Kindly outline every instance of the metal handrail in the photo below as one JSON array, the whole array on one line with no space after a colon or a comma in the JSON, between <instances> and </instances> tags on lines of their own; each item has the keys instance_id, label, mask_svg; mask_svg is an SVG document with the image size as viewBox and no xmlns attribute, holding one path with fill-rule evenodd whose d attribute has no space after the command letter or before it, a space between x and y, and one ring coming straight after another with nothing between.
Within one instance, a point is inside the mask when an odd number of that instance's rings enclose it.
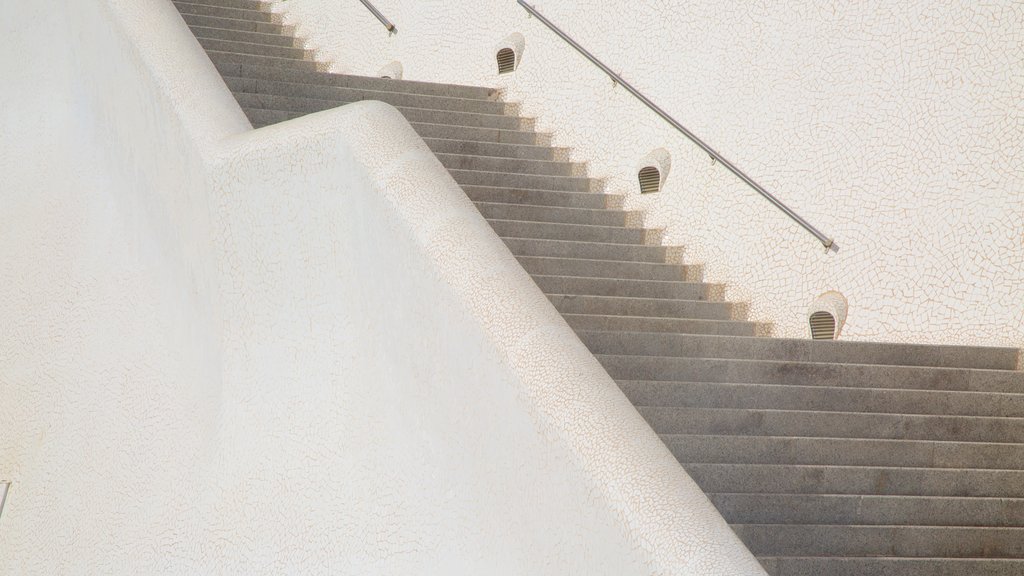
<instances>
[{"instance_id":1,"label":"metal handrail","mask_svg":"<svg viewBox=\"0 0 1024 576\"><path fill-rule=\"evenodd\" d=\"M363 5L380 21L391 34L397 33L397 27L378 10L372 3L367 0L360 0Z\"/></svg>"},{"instance_id":2,"label":"metal handrail","mask_svg":"<svg viewBox=\"0 0 1024 576\"><path fill-rule=\"evenodd\" d=\"M825 235L766 190L750 177L641 93L634 87L569 36L524 0L516 0L522 7L605 73L616 83L622 86L654 112L698 146L714 160L717 161L819 240L827 250L838 251L838 246L833 239Z\"/></svg>"}]
</instances>

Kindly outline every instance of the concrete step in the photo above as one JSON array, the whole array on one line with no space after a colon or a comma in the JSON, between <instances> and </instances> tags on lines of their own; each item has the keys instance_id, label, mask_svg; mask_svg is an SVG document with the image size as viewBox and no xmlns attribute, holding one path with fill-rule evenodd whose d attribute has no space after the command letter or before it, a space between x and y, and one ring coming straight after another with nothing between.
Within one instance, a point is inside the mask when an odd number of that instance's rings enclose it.
<instances>
[{"instance_id":1,"label":"concrete step","mask_svg":"<svg viewBox=\"0 0 1024 576\"><path fill-rule=\"evenodd\" d=\"M223 52L207 49L206 51L212 62L219 64L257 65L262 67L277 68L308 72L325 71L328 67L328 63L291 59L230 52Z\"/></svg>"},{"instance_id":2,"label":"concrete step","mask_svg":"<svg viewBox=\"0 0 1024 576\"><path fill-rule=\"evenodd\" d=\"M746 524L818 524L935 526L1024 527L1024 499L1008 498L978 498L911 496L790 494L755 494L709 493L708 496L729 523Z\"/></svg>"},{"instance_id":3,"label":"concrete step","mask_svg":"<svg viewBox=\"0 0 1024 576\"><path fill-rule=\"evenodd\" d=\"M506 130L514 130L529 131L535 123L529 119L497 114L483 114L421 108L413 108L399 104L398 101L409 101L417 96L403 92L377 92L360 89L359 93L368 99L391 100L388 104L394 106L409 121L415 123L448 124L456 126L468 126ZM256 80L226 77L225 81L234 94L240 105L251 108L268 108L274 110L290 110L298 112L316 112L346 105L359 100L321 99L254 93ZM340 91L349 91L348 88L336 88Z\"/></svg>"},{"instance_id":4,"label":"concrete step","mask_svg":"<svg viewBox=\"0 0 1024 576\"><path fill-rule=\"evenodd\" d=\"M566 314L637 316L651 316L671 318L714 320L738 320L743 313L735 303L700 301L689 299L643 298L635 297L594 296L570 294L560 295L551 294L549 297L560 312Z\"/></svg>"},{"instance_id":5,"label":"concrete step","mask_svg":"<svg viewBox=\"0 0 1024 576\"><path fill-rule=\"evenodd\" d=\"M425 140L429 147L436 153L447 153L486 156L490 157L550 161L568 161L569 157L568 149L546 146L522 145L502 143L427 138Z\"/></svg>"},{"instance_id":6,"label":"concrete step","mask_svg":"<svg viewBox=\"0 0 1024 576\"><path fill-rule=\"evenodd\" d=\"M886 558L864 557L760 557L759 560L770 576L979 576L1021 576L1024 572L1024 561L1012 559L961 559L939 558Z\"/></svg>"},{"instance_id":7,"label":"concrete step","mask_svg":"<svg viewBox=\"0 0 1024 576\"><path fill-rule=\"evenodd\" d=\"M512 174L526 174L546 176L586 178L586 165L578 163L510 158L464 154L441 153L435 152L439 160L450 170L466 170ZM492 116L496 118L525 122L522 126L516 127L510 124L506 126L491 126L509 129L515 129L528 130L533 128L532 120L529 125L525 124L526 119L508 116Z\"/></svg>"},{"instance_id":8,"label":"concrete step","mask_svg":"<svg viewBox=\"0 0 1024 576\"><path fill-rule=\"evenodd\" d=\"M189 26L194 30L198 27L203 27L209 29L219 29L245 31L269 35L283 35L290 38L294 27L282 24L248 20L242 20L205 15L182 13L182 17Z\"/></svg>"},{"instance_id":9,"label":"concrete step","mask_svg":"<svg viewBox=\"0 0 1024 576\"><path fill-rule=\"evenodd\" d=\"M587 192L583 193L545 190L523 189L503 187L464 185L461 187L474 202L481 202L515 204L572 208L597 209L620 209L623 200L622 196Z\"/></svg>"},{"instance_id":10,"label":"concrete step","mask_svg":"<svg viewBox=\"0 0 1024 576\"><path fill-rule=\"evenodd\" d=\"M989 393L868 388L853 388L814 386L792 386L772 384L744 384L693 382L640 381L620 380L620 387L633 403L637 405L716 408L757 408L781 410L798 410L977 416L1006 417L1024 417L1024 394ZM590 347L589 332L577 331L582 341Z\"/></svg>"},{"instance_id":11,"label":"concrete step","mask_svg":"<svg viewBox=\"0 0 1024 576\"><path fill-rule=\"evenodd\" d=\"M692 463L685 466L687 472L705 492L817 494L853 494L982 497L1011 498L1024 498L1024 470L1012 470L919 468L884 466L803 465Z\"/></svg>"},{"instance_id":12,"label":"concrete step","mask_svg":"<svg viewBox=\"0 0 1024 576\"><path fill-rule=\"evenodd\" d=\"M400 92L285 82L228 76L224 80L237 97L241 93L260 96L267 102L277 102L286 103L286 107L266 105L261 107L286 110L311 111L334 107L340 104L366 100L376 100L386 102L397 107L467 113L477 115L507 117L505 112L512 114L514 108L502 102L478 99L468 99Z\"/></svg>"},{"instance_id":13,"label":"concrete step","mask_svg":"<svg viewBox=\"0 0 1024 576\"><path fill-rule=\"evenodd\" d=\"M484 217L488 219L525 221L542 223L554 223L610 227L620 227L639 228L630 224L636 224L639 217L636 213L617 210L571 208L517 204L476 202L476 206ZM466 179L460 171L453 171L453 177L459 182Z\"/></svg>"},{"instance_id":14,"label":"concrete step","mask_svg":"<svg viewBox=\"0 0 1024 576\"><path fill-rule=\"evenodd\" d=\"M532 272L530 264L523 265L537 284L546 294L553 295L572 294L564 298L596 296L625 296L673 298L696 301L700 300L706 296L706 285L698 282L660 282L602 278L577 277L562 275L545 275Z\"/></svg>"},{"instance_id":15,"label":"concrete step","mask_svg":"<svg viewBox=\"0 0 1024 576\"><path fill-rule=\"evenodd\" d=\"M786 556L889 556L893 557L1010 558L1024 557L1024 529L1017 527L986 528L954 526L845 525L787 524L738 524L731 527L755 555Z\"/></svg>"},{"instance_id":16,"label":"concrete step","mask_svg":"<svg viewBox=\"0 0 1024 576\"><path fill-rule=\"evenodd\" d=\"M190 28L197 39L212 39L268 45L290 48L303 48L302 43L292 36L274 33L264 33L248 30L191 25Z\"/></svg>"},{"instance_id":17,"label":"concrete step","mask_svg":"<svg viewBox=\"0 0 1024 576\"><path fill-rule=\"evenodd\" d=\"M498 92L494 89L481 87L447 84L439 84L424 82L338 74L326 72L310 72L255 65L215 61L216 66L224 77L238 77L275 82L387 92L394 92L435 96L462 99L497 100Z\"/></svg>"},{"instance_id":18,"label":"concrete step","mask_svg":"<svg viewBox=\"0 0 1024 576\"><path fill-rule=\"evenodd\" d=\"M674 247L614 244L538 239L504 238L505 243L513 254L520 256L540 256L564 258L577 258L589 260L610 260L626 262L638 262L663 264L669 259L675 259L679 249Z\"/></svg>"},{"instance_id":19,"label":"concrete step","mask_svg":"<svg viewBox=\"0 0 1024 576\"><path fill-rule=\"evenodd\" d=\"M782 410L649 406L637 406L638 410L657 433L664 434L695 434L892 439L1017 443L1024 443L1024 418L865 413L861 412L827 412L800 410Z\"/></svg>"},{"instance_id":20,"label":"concrete step","mask_svg":"<svg viewBox=\"0 0 1024 576\"><path fill-rule=\"evenodd\" d=\"M770 332L770 326L744 321L690 319L686 318L657 318L637 316L591 315L583 314L562 314L567 322L577 333L584 331L603 330L607 331L614 330L632 331L642 326L646 329L656 328L662 330L682 333L751 336L759 334L766 335Z\"/></svg>"},{"instance_id":21,"label":"concrete step","mask_svg":"<svg viewBox=\"0 0 1024 576\"><path fill-rule=\"evenodd\" d=\"M593 351L614 350L619 354L662 356L708 357L781 360L804 362L868 364L910 366L924 366L1000 370L1015 370L1017 362L1016 349L946 346L928 346L867 342L828 341L805 339L711 337L658 333L642 334L632 333L607 333L589 335Z\"/></svg>"},{"instance_id":22,"label":"concrete step","mask_svg":"<svg viewBox=\"0 0 1024 576\"><path fill-rule=\"evenodd\" d=\"M851 387L1020 393L1024 374L1017 372L954 368L822 363L710 358L690 358L620 355L598 355L613 378L635 380L781 384L801 386Z\"/></svg>"},{"instance_id":23,"label":"concrete step","mask_svg":"<svg viewBox=\"0 0 1024 576\"><path fill-rule=\"evenodd\" d=\"M303 61L314 61L314 53L303 48L287 47L275 45L246 42L209 38L198 38L201 45L207 50L280 58L288 58Z\"/></svg>"},{"instance_id":24,"label":"concrete step","mask_svg":"<svg viewBox=\"0 0 1024 576\"><path fill-rule=\"evenodd\" d=\"M575 192L601 192L604 188L604 181L600 179L581 177L572 177L537 175L466 170L448 170L460 184L486 186L500 186L529 189L540 189Z\"/></svg>"},{"instance_id":25,"label":"concrete step","mask_svg":"<svg viewBox=\"0 0 1024 576\"><path fill-rule=\"evenodd\" d=\"M267 23L281 23L280 15L260 10L225 7L175 1L174 3L180 13L208 16L214 16L222 18Z\"/></svg>"},{"instance_id":26,"label":"concrete step","mask_svg":"<svg viewBox=\"0 0 1024 576\"><path fill-rule=\"evenodd\" d=\"M627 244L657 245L660 241L661 231L656 229L634 228L627 228L616 226L598 226L515 220L504 220L490 218L489 222L497 234L502 237L531 238L563 240L575 240L589 242Z\"/></svg>"},{"instance_id":27,"label":"concrete step","mask_svg":"<svg viewBox=\"0 0 1024 576\"><path fill-rule=\"evenodd\" d=\"M187 0L188 3L209 6L227 8L233 8L247 10L252 10L269 11L271 3L258 0ZM174 0L176 3L186 1L184 0Z\"/></svg>"},{"instance_id":28,"label":"concrete step","mask_svg":"<svg viewBox=\"0 0 1024 576\"><path fill-rule=\"evenodd\" d=\"M662 439L680 462L685 466L692 463L753 463L783 465L787 464L935 468L969 468L1015 470L1024 470L1024 445L1020 444L874 439L783 437L699 434L695 435L662 435Z\"/></svg>"},{"instance_id":29,"label":"concrete step","mask_svg":"<svg viewBox=\"0 0 1024 576\"><path fill-rule=\"evenodd\" d=\"M676 296L676 291L669 289L671 284L701 282L701 268L697 266L635 262L535 256L517 256L518 260L531 275L566 276L607 280L623 280L627 282L613 282L622 288L622 292L602 295L638 295L642 297L663 297L683 299L690 299L684 296ZM706 288L701 286L701 294L706 295ZM638 283L642 283L643 288L638 290ZM650 293L652 296L641 296Z\"/></svg>"}]
</instances>

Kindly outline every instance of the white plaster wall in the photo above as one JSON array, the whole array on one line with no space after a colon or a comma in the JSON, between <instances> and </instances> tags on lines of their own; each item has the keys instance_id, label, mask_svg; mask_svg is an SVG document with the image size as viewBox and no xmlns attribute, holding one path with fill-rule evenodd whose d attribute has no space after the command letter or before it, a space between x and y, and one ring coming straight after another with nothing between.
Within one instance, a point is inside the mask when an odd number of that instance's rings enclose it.
<instances>
[{"instance_id":1,"label":"white plaster wall","mask_svg":"<svg viewBox=\"0 0 1024 576\"><path fill-rule=\"evenodd\" d=\"M776 335L807 337L806 308L822 291L839 290L850 300L845 339L1000 345L1024 345L1024 156L1024 4L1010 0L980 3L966 0L833 2L791 0L783 3L642 1L536 2L536 8L840 245L839 254L826 254L817 241L678 134L510 0L443 2L436 0L378 0L374 4L399 27L391 37L359 3L328 0L280 0L275 5L338 71L370 75L390 59L402 61L406 78L504 87L560 144L574 147L576 160L590 162L591 174L610 179L609 191L631 195L626 206L647 211L647 224L666 227L666 243L686 245L689 261L705 264L708 280L729 284L728 298L750 301L753 319L774 322ZM638 160L659 146L672 153L673 170L663 193L641 198L633 171ZM527 39L522 63L516 74L497 77L492 46L514 30Z\"/></svg>"},{"instance_id":2,"label":"white plaster wall","mask_svg":"<svg viewBox=\"0 0 1024 576\"><path fill-rule=\"evenodd\" d=\"M0 478L14 481L0 524L0 574L9 574L761 574L756 562L535 286L400 114L382 103L360 103L254 132L169 2L124 0L40 1L4 2L0 57L0 178Z\"/></svg>"}]
</instances>

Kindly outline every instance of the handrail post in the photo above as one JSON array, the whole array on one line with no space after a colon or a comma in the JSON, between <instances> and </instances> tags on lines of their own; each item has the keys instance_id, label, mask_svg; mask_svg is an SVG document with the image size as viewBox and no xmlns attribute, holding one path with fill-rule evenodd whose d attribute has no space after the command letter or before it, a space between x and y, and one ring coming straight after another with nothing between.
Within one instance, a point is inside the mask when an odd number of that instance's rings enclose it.
<instances>
[{"instance_id":1,"label":"handrail post","mask_svg":"<svg viewBox=\"0 0 1024 576\"><path fill-rule=\"evenodd\" d=\"M397 33L397 27L388 19L368 0L360 0L361 3L383 24L390 34L394 34Z\"/></svg>"},{"instance_id":2,"label":"handrail post","mask_svg":"<svg viewBox=\"0 0 1024 576\"><path fill-rule=\"evenodd\" d=\"M678 131L708 154L713 159L720 163L741 180L761 195L781 211L815 237L825 247L826 251L838 252L838 246L831 237L827 236L796 213L741 170L645 96L637 89L584 48L524 0L516 0L523 8L606 74L616 83L624 88Z\"/></svg>"}]
</instances>

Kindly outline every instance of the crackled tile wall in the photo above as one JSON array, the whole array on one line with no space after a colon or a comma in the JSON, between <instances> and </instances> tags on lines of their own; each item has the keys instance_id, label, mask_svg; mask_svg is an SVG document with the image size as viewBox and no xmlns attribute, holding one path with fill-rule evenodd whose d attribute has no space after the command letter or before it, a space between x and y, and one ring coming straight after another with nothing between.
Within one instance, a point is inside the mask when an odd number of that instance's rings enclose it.
<instances>
[{"instance_id":1,"label":"crackled tile wall","mask_svg":"<svg viewBox=\"0 0 1024 576\"><path fill-rule=\"evenodd\" d=\"M729 284L728 298L750 301L752 318L774 323L776 335L807 337L806 308L821 293L837 289L850 300L844 339L1020 346L1024 343L1024 62L1024 3L1009 1L824 2L804 0L781 3L718 2L537 2L535 7L836 242L840 252L827 255L817 241L669 127L510 0L443 2L436 0L378 0L377 6L400 30L392 36L357 2L286 0L275 4L337 71L370 75L392 59L403 63L405 78L500 86L562 144L574 147L576 160L589 162L591 175L608 178L610 191L629 194L628 207L645 211L647 224L666 227L666 242L685 246L689 261L703 263L709 280ZM673 170L662 193L640 197L634 171L637 161L659 146L671 152ZM515 74L497 76L493 47L512 31L525 35L523 59Z\"/></svg>"}]
</instances>

